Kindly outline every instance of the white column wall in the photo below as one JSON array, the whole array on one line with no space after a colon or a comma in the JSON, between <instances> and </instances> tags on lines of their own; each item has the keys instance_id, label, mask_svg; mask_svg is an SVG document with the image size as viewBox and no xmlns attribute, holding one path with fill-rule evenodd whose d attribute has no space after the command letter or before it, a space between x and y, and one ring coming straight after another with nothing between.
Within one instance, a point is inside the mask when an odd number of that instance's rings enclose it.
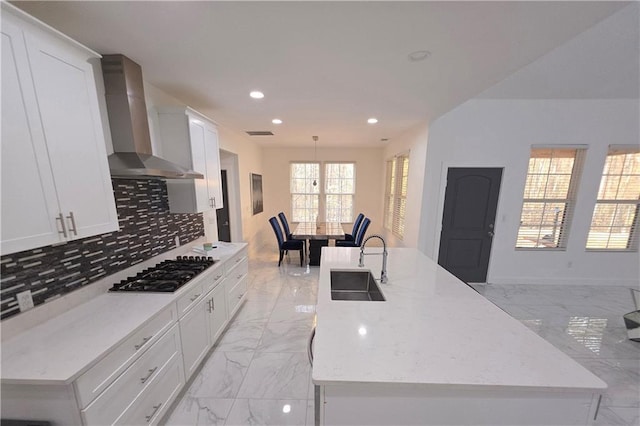
<instances>
[{"instance_id":1,"label":"white column wall","mask_svg":"<svg viewBox=\"0 0 640 426\"><path fill-rule=\"evenodd\" d=\"M585 245L603 167L609 144L639 144L639 111L638 100L491 100L478 99L469 101L433 122L430 127L424 181L420 237L418 247L433 259L437 259L447 167L504 167L496 221L496 234L493 243L487 281L491 283L536 284L604 284L638 286L640 258L638 252L586 252ZM521 211L524 186L531 145L564 145L568 144L588 145L588 149L576 200L576 210L571 224L566 251L516 250L515 245Z\"/></svg>"}]
</instances>

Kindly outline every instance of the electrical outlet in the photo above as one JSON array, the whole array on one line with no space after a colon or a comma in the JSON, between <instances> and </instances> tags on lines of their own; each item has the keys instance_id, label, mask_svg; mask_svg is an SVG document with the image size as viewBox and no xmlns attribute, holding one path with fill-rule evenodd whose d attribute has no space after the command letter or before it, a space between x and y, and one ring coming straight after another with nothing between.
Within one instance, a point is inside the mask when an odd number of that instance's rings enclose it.
<instances>
[{"instance_id":1,"label":"electrical outlet","mask_svg":"<svg viewBox=\"0 0 640 426\"><path fill-rule=\"evenodd\" d=\"M34 307L34 305L31 292L30 290L26 290L16 295L18 302L20 311L23 312L30 309Z\"/></svg>"}]
</instances>

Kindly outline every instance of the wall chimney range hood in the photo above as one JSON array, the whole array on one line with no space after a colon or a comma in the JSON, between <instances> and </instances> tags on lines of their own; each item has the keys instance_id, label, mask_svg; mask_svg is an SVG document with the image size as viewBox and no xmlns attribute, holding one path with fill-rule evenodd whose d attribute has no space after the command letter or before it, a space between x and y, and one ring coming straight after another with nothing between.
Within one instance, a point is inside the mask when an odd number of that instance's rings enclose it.
<instances>
[{"instance_id":1,"label":"wall chimney range hood","mask_svg":"<svg viewBox=\"0 0 640 426\"><path fill-rule=\"evenodd\" d=\"M109 165L112 178L155 178L178 179L203 179L204 175L153 155L143 85L142 71L140 66L125 56L120 54L113 55L103 55L101 62L104 80L107 109L114 151L108 158Z\"/></svg>"}]
</instances>

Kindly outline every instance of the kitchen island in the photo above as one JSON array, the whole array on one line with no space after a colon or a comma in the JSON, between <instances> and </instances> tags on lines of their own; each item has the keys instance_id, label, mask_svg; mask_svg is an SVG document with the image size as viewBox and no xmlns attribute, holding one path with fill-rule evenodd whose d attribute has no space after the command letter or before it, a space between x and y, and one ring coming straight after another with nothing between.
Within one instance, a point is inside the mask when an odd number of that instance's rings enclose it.
<instances>
[{"instance_id":1,"label":"kitchen island","mask_svg":"<svg viewBox=\"0 0 640 426\"><path fill-rule=\"evenodd\" d=\"M381 256L366 256L364 268L358 268L359 249L328 247L323 249L319 280L316 335L313 344L313 381L316 388L316 423L330 425L353 424L488 425L558 425L591 424L596 416L601 394L607 387L603 381L415 249L388 249L388 284L378 284L386 301L352 301L331 299L330 273L332 269L371 270L374 276L380 277ZM367 248L368 253L381 249Z\"/></svg>"}]
</instances>

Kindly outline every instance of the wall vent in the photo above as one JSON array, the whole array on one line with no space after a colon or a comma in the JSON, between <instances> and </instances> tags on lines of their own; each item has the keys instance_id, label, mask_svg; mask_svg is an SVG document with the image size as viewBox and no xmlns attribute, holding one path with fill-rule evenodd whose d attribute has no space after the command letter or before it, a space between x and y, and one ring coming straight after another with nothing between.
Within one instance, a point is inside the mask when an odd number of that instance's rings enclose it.
<instances>
[{"instance_id":1,"label":"wall vent","mask_svg":"<svg viewBox=\"0 0 640 426\"><path fill-rule=\"evenodd\" d=\"M274 134L270 131L246 131L247 134L251 136L273 136Z\"/></svg>"}]
</instances>

